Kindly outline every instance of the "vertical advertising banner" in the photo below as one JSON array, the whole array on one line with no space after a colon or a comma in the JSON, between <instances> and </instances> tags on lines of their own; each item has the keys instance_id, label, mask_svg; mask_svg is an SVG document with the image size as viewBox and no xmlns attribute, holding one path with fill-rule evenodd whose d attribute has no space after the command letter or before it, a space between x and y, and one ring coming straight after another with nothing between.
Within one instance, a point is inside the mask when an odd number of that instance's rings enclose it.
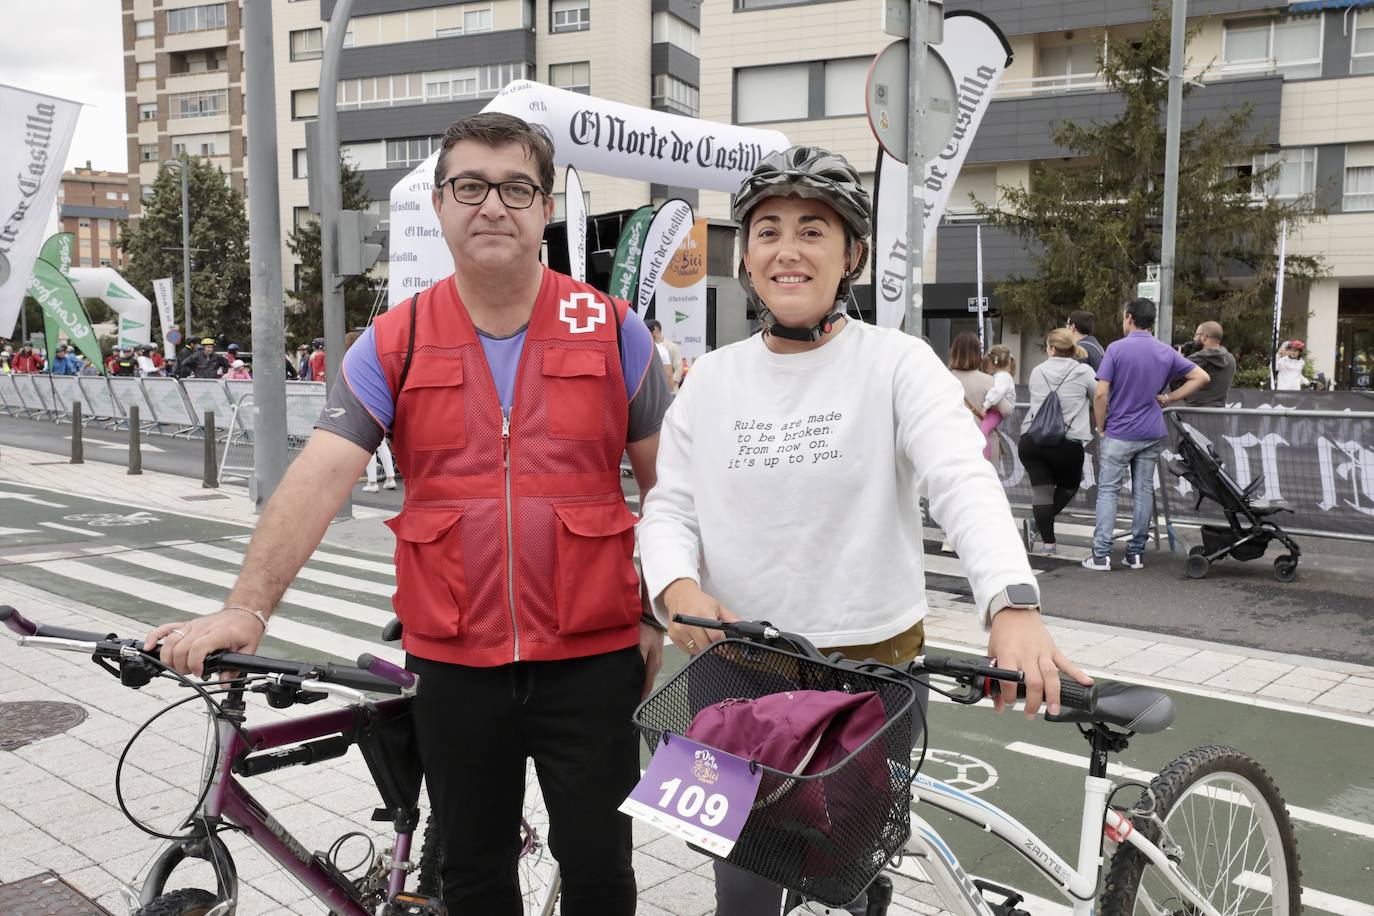
<instances>
[{"instance_id":1,"label":"vertical advertising banner","mask_svg":"<svg viewBox=\"0 0 1374 916\"><path fill-rule=\"evenodd\" d=\"M644 206L634 211L625 224L619 240L614 259L607 292L612 296L627 301L635 299L644 239L654 212L652 206Z\"/></svg>"},{"instance_id":2,"label":"vertical advertising banner","mask_svg":"<svg viewBox=\"0 0 1374 916\"><path fill-rule=\"evenodd\" d=\"M75 237L75 233L59 232L49 237L43 244L40 251L39 259L56 268L64 277L69 274L71 266L71 255ZM50 362L54 356L59 342L59 328L56 322L45 320L44 325L46 351Z\"/></svg>"},{"instance_id":3,"label":"vertical advertising banner","mask_svg":"<svg viewBox=\"0 0 1374 916\"><path fill-rule=\"evenodd\" d=\"M569 275L581 282L586 282L587 212L579 174L574 166L566 168L564 199L565 221L570 270Z\"/></svg>"},{"instance_id":4,"label":"vertical advertising banner","mask_svg":"<svg viewBox=\"0 0 1374 916\"><path fill-rule=\"evenodd\" d=\"M44 236L81 104L0 84L0 254L8 261L9 271L0 271L0 337L12 336Z\"/></svg>"},{"instance_id":5,"label":"vertical advertising banner","mask_svg":"<svg viewBox=\"0 0 1374 916\"><path fill-rule=\"evenodd\" d=\"M676 198L666 201L656 212L646 234L635 305L636 311L643 315L659 287L663 272L691 230L693 223L693 208L685 201Z\"/></svg>"},{"instance_id":6,"label":"vertical advertising banner","mask_svg":"<svg viewBox=\"0 0 1374 916\"><path fill-rule=\"evenodd\" d=\"M678 343L684 356L690 359L696 359L705 353L707 293L706 275L707 255L707 220L703 218L694 221L687 236L664 271L656 302L656 315L668 337Z\"/></svg>"},{"instance_id":7,"label":"vertical advertising banner","mask_svg":"<svg viewBox=\"0 0 1374 916\"><path fill-rule=\"evenodd\" d=\"M164 355L171 360L175 355L175 341L168 338L168 332L176 330L173 307L173 278L168 277L152 280L164 342Z\"/></svg>"},{"instance_id":8,"label":"vertical advertising banner","mask_svg":"<svg viewBox=\"0 0 1374 916\"><path fill-rule=\"evenodd\" d=\"M943 42L930 48L949 68L957 88L957 111L953 135L943 150L928 162L924 171L923 253L928 251L973 138L1011 57L1010 45L993 23L979 14L961 10L945 16ZM873 279L876 297L877 323L887 327L900 327L904 311L904 292L907 273L906 205L907 165L880 152L876 193L876 222L874 236Z\"/></svg>"}]
</instances>

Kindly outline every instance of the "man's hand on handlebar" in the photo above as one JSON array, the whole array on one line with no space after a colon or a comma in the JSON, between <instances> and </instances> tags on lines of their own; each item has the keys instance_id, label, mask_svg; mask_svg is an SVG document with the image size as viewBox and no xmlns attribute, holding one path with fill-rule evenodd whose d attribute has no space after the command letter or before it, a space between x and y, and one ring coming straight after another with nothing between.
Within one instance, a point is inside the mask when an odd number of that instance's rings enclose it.
<instances>
[{"instance_id":1,"label":"man's hand on handlebar","mask_svg":"<svg viewBox=\"0 0 1374 916\"><path fill-rule=\"evenodd\" d=\"M161 625L148 634L144 642L144 651L151 651L158 641L162 641L160 657L163 663L183 674L203 675L203 664L207 655L218 650L255 655L264 633L262 626L254 616L239 609L226 608L218 612L184 622Z\"/></svg>"},{"instance_id":2,"label":"man's hand on handlebar","mask_svg":"<svg viewBox=\"0 0 1374 916\"><path fill-rule=\"evenodd\" d=\"M995 659L998 667L1023 671L1025 686L1025 716L1032 719L1038 711L1043 697L1050 715L1060 713L1060 685L1058 672L1063 671L1084 686L1091 685L1093 681L1059 651L1036 609L1004 608L994 616L989 637L988 654ZM1003 682L994 703L999 713L1015 700L1018 686L1014 683Z\"/></svg>"},{"instance_id":3,"label":"man's hand on handlebar","mask_svg":"<svg viewBox=\"0 0 1374 916\"><path fill-rule=\"evenodd\" d=\"M704 592L695 581L688 579L677 579L663 591L663 598L668 610L670 620L668 634L675 646L694 656L713 642L726 638L724 633L718 630L709 630L698 627L690 627L671 621L678 615L720 620L726 622L735 622L741 619L714 598Z\"/></svg>"}]
</instances>

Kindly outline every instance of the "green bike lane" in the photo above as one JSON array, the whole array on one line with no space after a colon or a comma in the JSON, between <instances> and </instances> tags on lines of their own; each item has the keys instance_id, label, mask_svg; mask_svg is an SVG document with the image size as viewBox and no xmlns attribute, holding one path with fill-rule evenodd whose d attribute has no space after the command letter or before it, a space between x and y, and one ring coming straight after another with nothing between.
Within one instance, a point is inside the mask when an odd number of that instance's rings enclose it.
<instances>
[{"instance_id":1,"label":"green bike lane","mask_svg":"<svg viewBox=\"0 0 1374 916\"><path fill-rule=\"evenodd\" d=\"M6 482L0 500L0 603L16 603L6 593L6 579L155 625L214 609L224 600L240 566L254 519L232 516L215 499L188 503L185 512L169 512ZM1308 715L1169 688L1179 711L1173 728L1160 735L1136 737L1115 762L1134 771L1156 772L1181 752L1202 744L1226 744L1254 755L1274 777L1294 812L1309 910L1374 916L1374 727L1338 715ZM1025 720L1020 714L995 715L987 703L971 708L936 702L930 712L930 746L925 771L1008 810L1072 863L1076 851L1088 746L1072 726ZM353 660L360 651L379 651L379 628L390 616L394 574L389 561L375 553L327 545L316 552L288 594L262 652L292 657ZM952 843L967 870L995 882L1009 884L1058 903L1063 899L1017 854L979 830L928 808L920 812ZM671 647L666 652L664 676L680 668L686 657ZM1116 799L1129 806L1139 793L1127 788Z\"/></svg>"}]
</instances>

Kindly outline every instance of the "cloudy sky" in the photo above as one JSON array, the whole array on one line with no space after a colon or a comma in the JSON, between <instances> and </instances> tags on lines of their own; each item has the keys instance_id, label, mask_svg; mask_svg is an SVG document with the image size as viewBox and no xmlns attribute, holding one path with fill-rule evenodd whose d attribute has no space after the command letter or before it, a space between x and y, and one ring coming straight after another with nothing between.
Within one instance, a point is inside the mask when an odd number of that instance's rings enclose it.
<instances>
[{"instance_id":1,"label":"cloudy sky","mask_svg":"<svg viewBox=\"0 0 1374 916\"><path fill-rule=\"evenodd\" d=\"M65 167L84 166L88 159L94 168L122 172L127 170L127 156L120 1L116 0L45 0L41 3L3 2L3 26L0 30L0 82L85 103Z\"/></svg>"}]
</instances>

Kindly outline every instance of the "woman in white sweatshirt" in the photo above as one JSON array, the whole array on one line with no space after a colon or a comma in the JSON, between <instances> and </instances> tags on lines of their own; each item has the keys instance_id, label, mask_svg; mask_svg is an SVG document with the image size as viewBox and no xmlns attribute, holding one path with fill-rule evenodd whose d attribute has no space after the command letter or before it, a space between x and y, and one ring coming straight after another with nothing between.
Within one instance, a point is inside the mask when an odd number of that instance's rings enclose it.
<instances>
[{"instance_id":1,"label":"woman in white sweatshirt","mask_svg":"<svg viewBox=\"0 0 1374 916\"><path fill-rule=\"evenodd\" d=\"M644 577L657 614L677 646L692 654L723 634L670 622L674 614L723 619L764 619L852 657L898 662L920 653L925 613L921 497L965 564L977 606L990 630L989 652L1002 666L1026 671L1028 717L1036 712L1043 696L1053 712L1058 704L1057 669L1092 683L1059 652L1040 619L1034 581L999 479L980 453L984 444L958 384L921 339L845 318L844 303L866 260L872 206L855 170L841 157L816 148L796 147L767 157L740 188L732 216L742 225L742 284L763 321L763 332L700 357L663 421L655 486L648 494L638 532ZM764 912L779 889L727 866L717 866L717 916Z\"/></svg>"}]
</instances>

